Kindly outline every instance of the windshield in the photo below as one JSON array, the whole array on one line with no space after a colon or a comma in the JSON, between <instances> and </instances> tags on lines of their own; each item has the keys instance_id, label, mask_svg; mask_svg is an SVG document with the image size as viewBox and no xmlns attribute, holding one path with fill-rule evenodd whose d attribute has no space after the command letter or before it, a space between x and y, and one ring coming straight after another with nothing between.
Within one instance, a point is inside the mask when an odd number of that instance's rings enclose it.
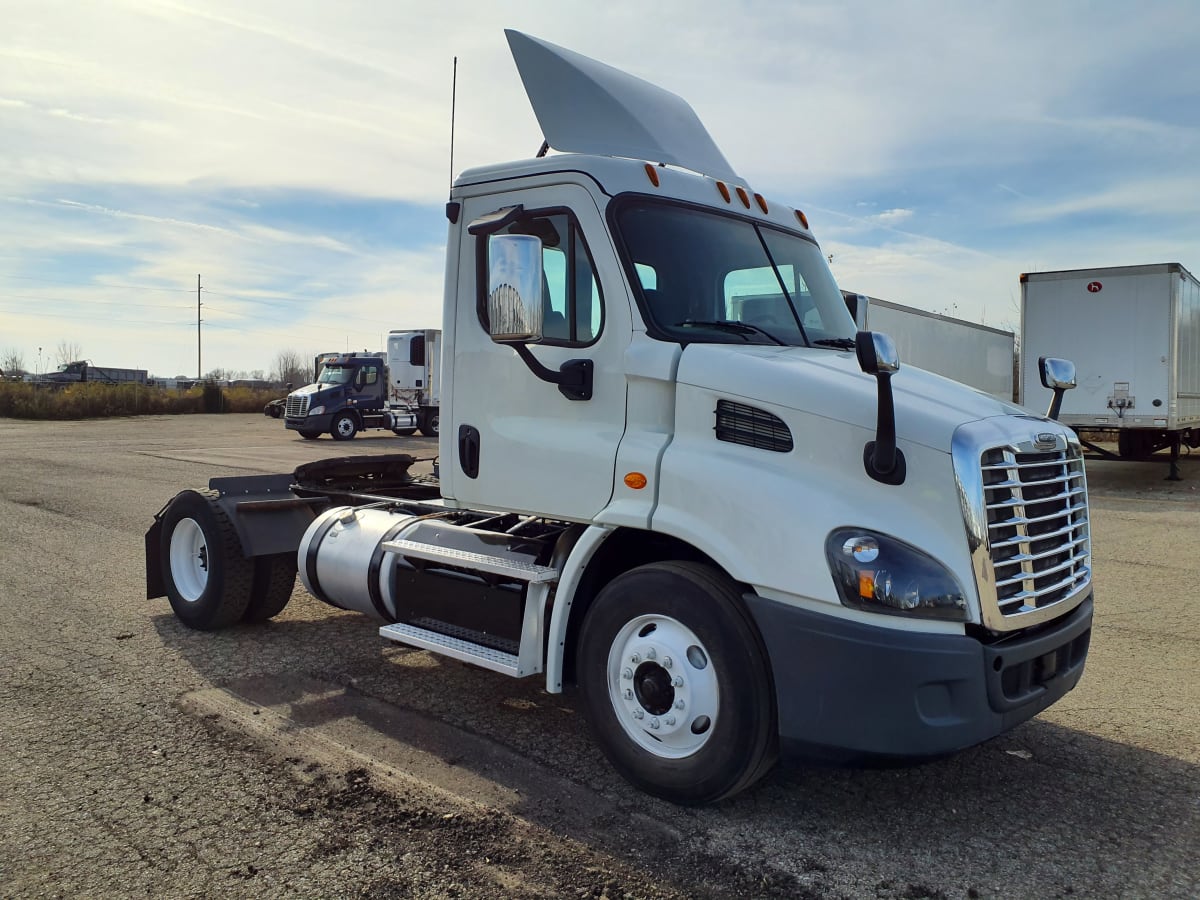
<instances>
[{"instance_id":1,"label":"windshield","mask_svg":"<svg viewBox=\"0 0 1200 900\"><path fill-rule=\"evenodd\" d=\"M326 365L319 376L318 383L325 384L346 384L352 379L354 372L353 367L336 366Z\"/></svg>"},{"instance_id":2,"label":"windshield","mask_svg":"<svg viewBox=\"0 0 1200 900\"><path fill-rule=\"evenodd\" d=\"M856 328L818 245L803 236L705 210L641 198L622 204L617 214L618 228L640 284L643 310L653 331L664 338L689 342L739 342L852 348Z\"/></svg>"}]
</instances>

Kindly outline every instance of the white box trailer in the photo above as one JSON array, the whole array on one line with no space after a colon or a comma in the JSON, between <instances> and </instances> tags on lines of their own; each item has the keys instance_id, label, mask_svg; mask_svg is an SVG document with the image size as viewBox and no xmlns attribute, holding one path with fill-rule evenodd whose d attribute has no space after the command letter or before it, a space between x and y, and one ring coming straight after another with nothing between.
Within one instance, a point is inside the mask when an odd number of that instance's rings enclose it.
<instances>
[{"instance_id":1,"label":"white box trailer","mask_svg":"<svg viewBox=\"0 0 1200 900\"><path fill-rule=\"evenodd\" d=\"M1157 264L1029 273L1020 275L1023 338L1019 402L1036 409L1041 390L1037 368L1039 356L1059 356L1074 360L1079 388L1064 398L1060 420L1078 430L1109 432L1116 437L1121 457L1142 458L1165 446L1200 445L1200 282L1179 263Z\"/></svg>"},{"instance_id":2,"label":"white box trailer","mask_svg":"<svg viewBox=\"0 0 1200 900\"><path fill-rule=\"evenodd\" d=\"M439 377L441 333L440 329L392 330L387 338L388 386L388 406L393 416L393 429L402 434L419 430L426 436L437 437L439 432L440 381Z\"/></svg>"},{"instance_id":3,"label":"white box trailer","mask_svg":"<svg viewBox=\"0 0 1200 900\"><path fill-rule=\"evenodd\" d=\"M1011 402L1014 398L1015 338L1012 332L922 310L844 290L843 296L859 330L884 332L893 339L903 364L927 370L975 388L998 399Z\"/></svg>"}]
</instances>

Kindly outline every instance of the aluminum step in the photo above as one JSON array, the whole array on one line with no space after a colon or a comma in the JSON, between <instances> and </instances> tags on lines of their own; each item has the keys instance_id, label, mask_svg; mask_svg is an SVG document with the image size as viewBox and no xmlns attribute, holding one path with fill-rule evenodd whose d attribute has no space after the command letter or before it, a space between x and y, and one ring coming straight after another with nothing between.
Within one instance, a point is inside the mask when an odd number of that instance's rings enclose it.
<instances>
[{"instance_id":1,"label":"aluminum step","mask_svg":"<svg viewBox=\"0 0 1200 900\"><path fill-rule=\"evenodd\" d=\"M383 625L379 630L380 636L394 641L434 652L438 654L470 663L514 677L530 673L521 671L519 655L495 649L461 638L407 624Z\"/></svg>"},{"instance_id":2,"label":"aluminum step","mask_svg":"<svg viewBox=\"0 0 1200 900\"><path fill-rule=\"evenodd\" d=\"M493 556L410 540L391 540L381 544L382 549L405 557L440 562L475 571L508 577L533 584L552 583L557 581L559 573L556 569L505 557Z\"/></svg>"}]
</instances>

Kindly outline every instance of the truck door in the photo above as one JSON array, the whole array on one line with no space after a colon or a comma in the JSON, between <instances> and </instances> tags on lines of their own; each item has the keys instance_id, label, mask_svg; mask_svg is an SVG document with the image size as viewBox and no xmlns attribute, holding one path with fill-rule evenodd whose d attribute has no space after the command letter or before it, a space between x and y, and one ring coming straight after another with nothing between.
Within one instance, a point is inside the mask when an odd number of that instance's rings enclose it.
<instances>
[{"instance_id":1,"label":"truck door","mask_svg":"<svg viewBox=\"0 0 1200 900\"><path fill-rule=\"evenodd\" d=\"M383 407L386 382L382 370L382 363L378 360L371 360L360 365L357 369L352 386L354 403L358 408L366 410L377 410Z\"/></svg>"},{"instance_id":2,"label":"truck door","mask_svg":"<svg viewBox=\"0 0 1200 900\"><path fill-rule=\"evenodd\" d=\"M443 397L443 460L448 449L453 461L442 466L443 492L463 505L534 513L587 522L607 505L612 495L615 456L625 425L626 388L622 356L629 342L631 317L628 295L603 218L590 194L579 185L563 184L465 199L462 219L467 223L502 208L522 204L525 213L505 231L538 235L543 244L544 342L528 347L539 363L555 371L568 360L590 360L593 365L593 395L587 400L570 400L553 384L538 379L512 347L492 342L477 313L478 271L487 272L476 252L490 237L463 235L459 256L457 308L452 346L448 334L444 370L448 397Z\"/></svg>"}]
</instances>

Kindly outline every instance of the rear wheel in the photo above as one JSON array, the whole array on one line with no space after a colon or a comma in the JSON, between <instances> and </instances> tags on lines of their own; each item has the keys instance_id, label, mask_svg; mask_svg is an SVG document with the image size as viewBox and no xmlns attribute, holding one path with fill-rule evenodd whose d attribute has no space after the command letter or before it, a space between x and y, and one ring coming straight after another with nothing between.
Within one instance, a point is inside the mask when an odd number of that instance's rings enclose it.
<instances>
[{"instance_id":1,"label":"rear wheel","mask_svg":"<svg viewBox=\"0 0 1200 900\"><path fill-rule=\"evenodd\" d=\"M429 437L439 437L440 417L438 410L423 410L420 415L418 427L422 435Z\"/></svg>"},{"instance_id":2,"label":"rear wheel","mask_svg":"<svg viewBox=\"0 0 1200 900\"><path fill-rule=\"evenodd\" d=\"M163 514L160 550L163 575L168 598L177 617L187 626L202 630L213 630L233 624L243 616L251 600L254 571L254 564L244 557L235 529L211 492L185 491L176 496Z\"/></svg>"},{"instance_id":3,"label":"rear wheel","mask_svg":"<svg viewBox=\"0 0 1200 900\"><path fill-rule=\"evenodd\" d=\"M354 438L358 431L358 424L354 415L349 413L343 413L335 417L331 425L330 433L333 438L340 441L350 440Z\"/></svg>"},{"instance_id":4,"label":"rear wheel","mask_svg":"<svg viewBox=\"0 0 1200 900\"><path fill-rule=\"evenodd\" d=\"M254 558L254 574L250 600L242 617L242 621L250 623L262 623L277 615L287 606L294 588L297 569L296 555L292 552Z\"/></svg>"},{"instance_id":5,"label":"rear wheel","mask_svg":"<svg viewBox=\"0 0 1200 900\"><path fill-rule=\"evenodd\" d=\"M392 430L395 435L404 437L411 436L416 432L416 428L397 428Z\"/></svg>"},{"instance_id":6,"label":"rear wheel","mask_svg":"<svg viewBox=\"0 0 1200 900\"><path fill-rule=\"evenodd\" d=\"M744 790L769 771L778 754L772 682L761 642L733 582L711 567L689 562L665 562L639 567L616 578L596 598L583 623L578 651L579 684L591 733L616 769L629 781L647 792L685 806L712 802Z\"/></svg>"}]
</instances>

